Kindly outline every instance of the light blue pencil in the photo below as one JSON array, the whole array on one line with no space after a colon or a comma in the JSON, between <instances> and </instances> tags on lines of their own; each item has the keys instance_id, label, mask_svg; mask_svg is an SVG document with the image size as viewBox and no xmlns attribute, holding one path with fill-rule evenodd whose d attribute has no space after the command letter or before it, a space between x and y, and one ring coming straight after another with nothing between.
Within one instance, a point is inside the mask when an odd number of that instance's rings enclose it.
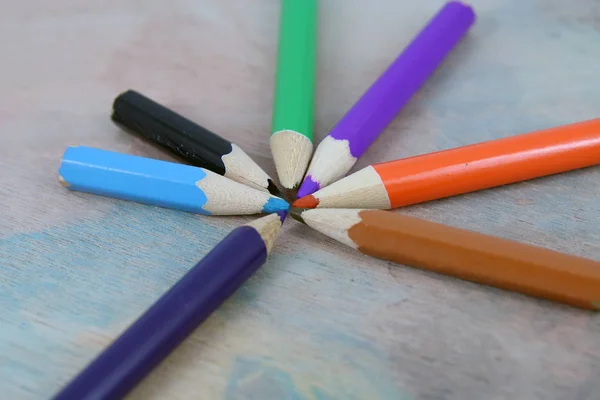
<instances>
[{"instance_id":1,"label":"light blue pencil","mask_svg":"<svg viewBox=\"0 0 600 400\"><path fill-rule=\"evenodd\" d=\"M82 146L71 146L64 152L59 172L59 180L62 185L71 190L85 192L206 215L236 215L279 212L288 210L289 204L282 199L244 185L202 168L152 159Z\"/></svg>"}]
</instances>

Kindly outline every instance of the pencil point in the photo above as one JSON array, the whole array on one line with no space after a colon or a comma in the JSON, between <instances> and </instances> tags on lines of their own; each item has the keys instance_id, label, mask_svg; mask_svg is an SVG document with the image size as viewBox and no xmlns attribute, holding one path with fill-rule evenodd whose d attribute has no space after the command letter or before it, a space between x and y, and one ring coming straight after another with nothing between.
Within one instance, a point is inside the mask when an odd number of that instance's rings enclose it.
<instances>
[{"instance_id":1,"label":"pencil point","mask_svg":"<svg viewBox=\"0 0 600 400\"><path fill-rule=\"evenodd\" d=\"M276 197L271 197L264 206L263 208L263 212L266 213L277 213L281 211L283 211L287 213L289 209L289 203L286 201L280 198Z\"/></svg>"},{"instance_id":2,"label":"pencil point","mask_svg":"<svg viewBox=\"0 0 600 400\"><path fill-rule=\"evenodd\" d=\"M320 187L319 183L314 181L310 175L307 175L304 180L297 193L297 198L301 198L311 194L315 192L320 189Z\"/></svg>"},{"instance_id":3,"label":"pencil point","mask_svg":"<svg viewBox=\"0 0 600 400\"><path fill-rule=\"evenodd\" d=\"M292 189L298 186L302 179L305 173L312 154L313 146L312 142L306 135L290 130L283 130L272 133L270 143L273 158L279 178L280 184L286 189Z\"/></svg>"},{"instance_id":4,"label":"pencil point","mask_svg":"<svg viewBox=\"0 0 600 400\"><path fill-rule=\"evenodd\" d=\"M289 210L285 211L281 210L283 211L278 211L277 214L279 217L281 221L281 223L283 223L287 216Z\"/></svg>"},{"instance_id":5,"label":"pencil point","mask_svg":"<svg viewBox=\"0 0 600 400\"><path fill-rule=\"evenodd\" d=\"M272 179L268 179L267 182L268 182L268 186L267 189L269 192L271 194L278 197L282 197L283 199L283 194L273 181Z\"/></svg>"},{"instance_id":6,"label":"pencil point","mask_svg":"<svg viewBox=\"0 0 600 400\"><path fill-rule=\"evenodd\" d=\"M304 210L305 209L292 207L290 210L290 213L291 217L301 223L306 224L304 220L301 215Z\"/></svg>"},{"instance_id":7,"label":"pencil point","mask_svg":"<svg viewBox=\"0 0 600 400\"><path fill-rule=\"evenodd\" d=\"M301 198L292 203L292 207L305 208L309 209L316 208L319 204L319 200L317 199L312 195L308 195Z\"/></svg>"},{"instance_id":8,"label":"pencil point","mask_svg":"<svg viewBox=\"0 0 600 400\"><path fill-rule=\"evenodd\" d=\"M244 225L251 227L255 229L264 241L267 254L271 252L271 248L272 249L282 225L282 219L281 213L286 214L280 210L279 212L270 214L257 219L250 222Z\"/></svg>"}]
</instances>

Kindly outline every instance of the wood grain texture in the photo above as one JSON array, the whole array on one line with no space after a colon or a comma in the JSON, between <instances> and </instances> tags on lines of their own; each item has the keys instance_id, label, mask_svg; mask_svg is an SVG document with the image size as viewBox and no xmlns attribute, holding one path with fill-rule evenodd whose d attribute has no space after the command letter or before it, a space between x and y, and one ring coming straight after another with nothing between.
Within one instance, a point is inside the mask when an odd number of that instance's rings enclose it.
<instances>
[{"instance_id":1,"label":"wood grain texture","mask_svg":"<svg viewBox=\"0 0 600 400\"><path fill-rule=\"evenodd\" d=\"M0 26L2 63L0 107L0 391L6 399L44 399L49 397L188 270L235 226L250 221L252 217L206 217L66 191L55 179L65 146L79 144L169 160L171 156L117 128L110 120L111 101L128 87L160 99L167 106L214 129L246 150L271 176L275 176L267 139L270 125L279 9L277 1L209 0L83 2L70 0L12 2L1 0ZM600 318L594 314L368 258L289 220L267 265L254 277L131 395L131 399L395 399L472 400L493 399L596 400L600 391ZM597 83L600 10L594 0L571 2L556 0L473 0L479 19L468 37L355 166L354 171L370 164L598 117L600 102ZM589 169L406 208L396 211L600 260L600 168ZM441 0L428 2L380 0L377 7L360 0L329 0L321 2L315 137L318 142L442 4Z\"/></svg>"}]
</instances>

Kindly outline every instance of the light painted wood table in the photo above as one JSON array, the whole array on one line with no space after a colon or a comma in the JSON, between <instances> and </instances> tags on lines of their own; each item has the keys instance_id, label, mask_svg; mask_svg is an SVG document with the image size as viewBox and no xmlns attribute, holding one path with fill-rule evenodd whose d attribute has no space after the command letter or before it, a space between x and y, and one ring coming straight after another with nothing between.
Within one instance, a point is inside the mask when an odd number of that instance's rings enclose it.
<instances>
[{"instance_id":1,"label":"light painted wood table","mask_svg":"<svg viewBox=\"0 0 600 400\"><path fill-rule=\"evenodd\" d=\"M169 160L170 156L117 128L109 119L112 99L129 87L142 92L240 144L262 166L275 177L268 147L279 5L277 0L107 0L94 2L70 0L0 1L0 364L1 399L42 399L50 397L234 227L251 217L205 217L67 191L56 182L60 158L67 145L79 144ZM286 399L301 400L366 399L498 400L503 399L600 400L600 317L590 313L370 258L347 249L293 221L287 222L269 263L130 395L134 399ZM469 36L355 167L600 116L600 8L596 0L473 0L479 18ZM398 211L600 260L600 168L589 169L411 207ZM442 4L440 0L321 0L316 133L320 139Z\"/></svg>"}]
</instances>

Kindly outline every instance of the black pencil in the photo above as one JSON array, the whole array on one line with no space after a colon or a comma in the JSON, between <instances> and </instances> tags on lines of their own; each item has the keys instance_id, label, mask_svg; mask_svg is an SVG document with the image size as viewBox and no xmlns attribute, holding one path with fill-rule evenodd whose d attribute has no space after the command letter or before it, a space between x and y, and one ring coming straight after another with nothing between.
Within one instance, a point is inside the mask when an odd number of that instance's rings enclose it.
<instances>
[{"instance_id":1,"label":"black pencil","mask_svg":"<svg viewBox=\"0 0 600 400\"><path fill-rule=\"evenodd\" d=\"M129 90L119 95L114 101L112 119L132 131L155 143L164 147L193 165L205 168L236 181L263 191L268 191L275 195L280 195L279 191L271 179L241 148L218 135L135 91Z\"/></svg>"}]
</instances>

